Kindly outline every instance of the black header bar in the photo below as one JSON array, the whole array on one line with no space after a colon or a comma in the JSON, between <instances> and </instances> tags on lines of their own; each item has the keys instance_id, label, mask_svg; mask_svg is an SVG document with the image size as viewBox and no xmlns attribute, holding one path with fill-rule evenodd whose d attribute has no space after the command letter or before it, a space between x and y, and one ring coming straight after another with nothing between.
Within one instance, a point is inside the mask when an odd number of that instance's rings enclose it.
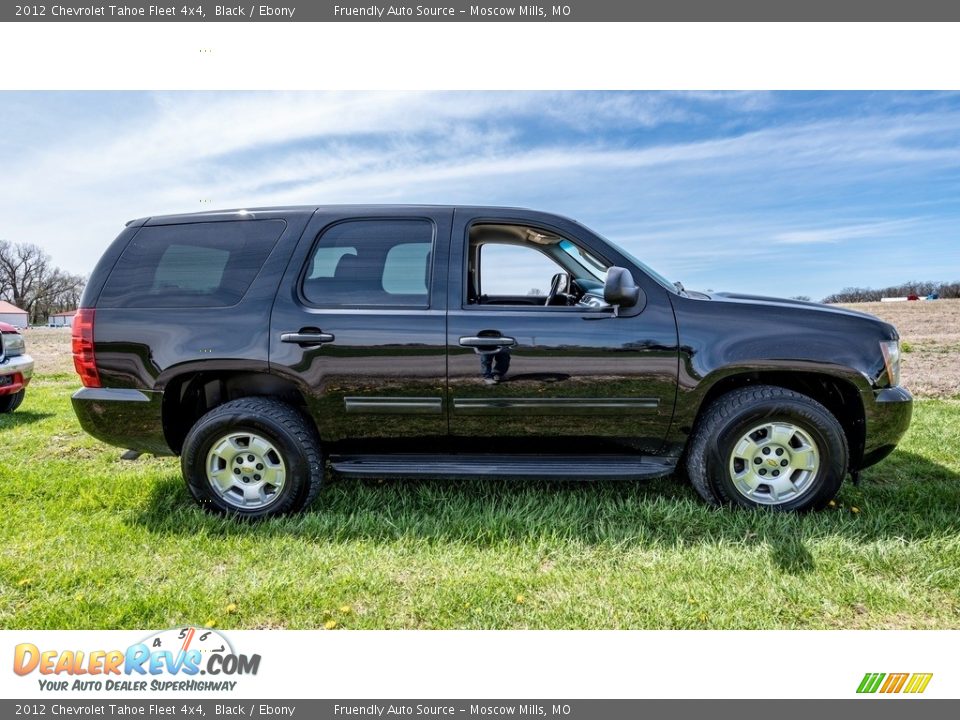
<instances>
[{"instance_id":1,"label":"black header bar","mask_svg":"<svg viewBox=\"0 0 960 720\"><path fill-rule=\"evenodd\" d=\"M766 0L562 0L555 4L518 4L494 0L471 2L455 0L409 4L391 4L342 0L316 0L292 3L287 0L269 0L265 2L213 3L206 0L101 2L94 0L61 0L57 2L0 4L0 22L426 22L679 22L683 21L726 22L855 22L940 22L960 20L960 4L934 0L913 0L908 3L901 0L810 0L800 3L773 2Z\"/></svg>"},{"instance_id":2,"label":"black header bar","mask_svg":"<svg viewBox=\"0 0 960 720\"><path fill-rule=\"evenodd\" d=\"M899 720L905 716L915 720L938 720L956 716L960 701L943 699L898 698L865 700L850 699L834 700L528 700L412 700L408 699L352 700L256 700L227 697L218 699L176 698L134 699L107 697L95 699L61 699L52 695L30 700L0 700L1 717L57 717L136 718L140 720L194 720L202 716L210 720L226 717L309 720L387 720L401 716L431 720L446 718L472 720L511 717L523 720L698 720L705 718L736 718L740 720L807 720L811 717L842 718L846 720Z\"/></svg>"}]
</instances>

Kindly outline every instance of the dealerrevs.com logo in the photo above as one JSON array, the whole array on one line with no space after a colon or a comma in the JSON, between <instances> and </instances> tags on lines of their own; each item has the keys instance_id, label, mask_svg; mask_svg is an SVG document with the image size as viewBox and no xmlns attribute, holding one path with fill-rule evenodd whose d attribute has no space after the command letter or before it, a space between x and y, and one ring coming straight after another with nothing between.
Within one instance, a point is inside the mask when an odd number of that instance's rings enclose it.
<instances>
[{"instance_id":1,"label":"dealerrevs.com logo","mask_svg":"<svg viewBox=\"0 0 960 720\"><path fill-rule=\"evenodd\" d=\"M933 676L933 673L866 673L855 692L865 694L879 693L884 694L919 694L924 692Z\"/></svg>"},{"instance_id":2,"label":"dealerrevs.com logo","mask_svg":"<svg viewBox=\"0 0 960 720\"><path fill-rule=\"evenodd\" d=\"M228 639L221 633L208 629L185 627L158 632L122 650L46 649L30 643L21 643L15 646L13 669L17 675L26 677L36 674L40 689L47 691L94 691L121 692L160 691L233 691L238 683L235 677L257 675L262 656L237 653Z\"/></svg>"}]
</instances>

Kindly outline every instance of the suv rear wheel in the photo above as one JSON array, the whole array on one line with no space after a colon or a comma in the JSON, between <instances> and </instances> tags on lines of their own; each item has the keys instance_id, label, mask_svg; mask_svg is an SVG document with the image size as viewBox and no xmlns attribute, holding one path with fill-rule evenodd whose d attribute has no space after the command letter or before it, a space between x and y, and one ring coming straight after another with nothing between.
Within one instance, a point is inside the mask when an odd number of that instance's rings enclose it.
<instances>
[{"instance_id":1,"label":"suv rear wheel","mask_svg":"<svg viewBox=\"0 0 960 720\"><path fill-rule=\"evenodd\" d=\"M691 441L687 464L688 472L692 485L704 499L714 504L733 504L745 507L764 507L787 511L800 511L824 507L837 493L847 469L848 451L845 433L836 418L821 404L809 397L784 388L765 385L755 385L730 392L714 401L706 410L698 422Z\"/></svg>"},{"instance_id":2,"label":"suv rear wheel","mask_svg":"<svg viewBox=\"0 0 960 720\"><path fill-rule=\"evenodd\" d=\"M206 414L191 428L185 440L181 460L182 471L191 494L206 509L219 513L251 518L260 518L301 511L312 502L320 488L323 472L319 440L315 430L298 410L287 404L273 399L255 397L235 400L217 407Z\"/></svg>"}]
</instances>

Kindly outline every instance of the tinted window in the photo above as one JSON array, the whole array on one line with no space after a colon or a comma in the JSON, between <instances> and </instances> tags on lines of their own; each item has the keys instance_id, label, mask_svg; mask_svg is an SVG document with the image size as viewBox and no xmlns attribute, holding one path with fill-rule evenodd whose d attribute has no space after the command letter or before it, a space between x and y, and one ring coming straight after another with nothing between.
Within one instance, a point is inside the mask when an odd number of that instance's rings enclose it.
<instances>
[{"instance_id":1,"label":"tinted window","mask_svg":"<svg viewBox=\"0 0 960 720\"><path fill-rule=\"evenodd\" d=\"M426 296L428 290L427 285L429 268L428 264L432 243L403 243L395 245L387 252L383 271L382 284L385 291L391 294L413 294Z\"/></svg>"},{"instance_id":2,"label":"tinted window","mask_svg":"<svg viewBox=\"0 0 960 720\"><path fill-rule=\"evenodd\" d=\"M326 230L318 240L309 260L302 288L304 298L311 304L323 306L405 306L426 307L428 303L428 287L432 262L433 224L425 220L365 220L339 223Z\"/></svg>"},{"instance_id":3,"label":"tinted window","mask_svg":"<svg viewBox=\"0 0 960 720\"><path fill-rule=\"evenodd\" d=\"M356 248L349 246L347 247L317 247L314 252L311 269L308 275L308 279L325 278L333 278L340 261L345 255L356 256L357 254Z\"/></svg>"},{"instance_id":4,"label":"tinted window","mask_svg":"<svg viewBox=\"0 0 960 720\"><path fill-rule=\"evenodd\" d=\"M205 294L213 294L222 284L223 274L230 257L229 250L178 244L170 244L160 258L154 277L152 295L160 294L168 290Z\"/></svg>"},{"instance_id":5,"label":"tinted window","mask_svg":"<svg viewBox=\"0 0 960 720\"><path fill-rule=\"evenodd\" d=\"M210 307L235 305L243 297L283 230L285 223L281 220L252 221L248 220L143 227L121 255L102 292L97 305L108 307Z\"/></svg>"}]
</instances>

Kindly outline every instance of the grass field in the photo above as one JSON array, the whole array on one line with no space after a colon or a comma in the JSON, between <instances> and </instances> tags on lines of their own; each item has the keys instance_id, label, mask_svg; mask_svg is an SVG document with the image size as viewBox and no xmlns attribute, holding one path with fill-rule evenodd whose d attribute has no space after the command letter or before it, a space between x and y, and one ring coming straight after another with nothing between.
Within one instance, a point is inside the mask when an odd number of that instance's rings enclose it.
<instances>
[{"instance_id":1,"label":"grass field","mask_svg":"<svg viewBox=\"0 0 960 720\"><path fill-rule=\"evenodd\" d=\"M930 351L943 353L944 376L924 384L909 435L891 458L866 472L862 486L845 485L834 508L804 516L708 509L680 482L575 484L513 483L495 481L380 483L332 478L307 515L254 525L236 524L206 515L189 500L175 459L144 458L131 462L81 432L68 403L76 382L66 367L68 335L58 331L32 330L27 338L39 372L20 411L0 418L0 478L11 494L0 530L0 628L158 628L190 623L233 628L960 628L960 400L950 391L957 353L947 332L924 340L909 322L896 322L913 349L903 367L908 386L910 363ZM955 313L960 304L942 303L936 312Z\"/></svg>"}]
</instances>

